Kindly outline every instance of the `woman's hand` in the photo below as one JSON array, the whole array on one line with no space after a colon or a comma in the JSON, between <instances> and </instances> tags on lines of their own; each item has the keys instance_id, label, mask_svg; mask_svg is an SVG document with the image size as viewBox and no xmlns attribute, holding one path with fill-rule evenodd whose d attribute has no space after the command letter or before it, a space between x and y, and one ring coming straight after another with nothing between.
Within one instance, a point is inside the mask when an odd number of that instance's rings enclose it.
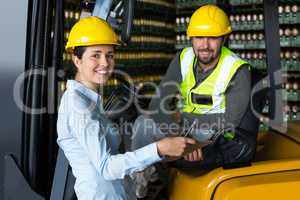
<instances>
[{"instance_id":1,"label":"woman's hand","mask_svg":"<svg viewBox=\"0 0 300 200\"><path fill-rule=\"evenodd\" d=\"M157 142L157 146L158 152L160 156L169 157L179 158L190 152L191 152L191 146L195 146L196 142L194 139L183 137L167 137Z\"/></svg>"}]
</instances>

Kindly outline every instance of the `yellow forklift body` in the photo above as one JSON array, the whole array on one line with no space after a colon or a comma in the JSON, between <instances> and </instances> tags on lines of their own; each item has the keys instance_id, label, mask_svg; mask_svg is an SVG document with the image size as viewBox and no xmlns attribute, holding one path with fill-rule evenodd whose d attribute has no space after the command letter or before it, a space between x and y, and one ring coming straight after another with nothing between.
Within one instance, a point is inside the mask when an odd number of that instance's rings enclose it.
<instances>
[{"instance_id":1,"label":"yellow forklift body","mask_svg":"<svg viewBox=\"0 0 300 200\"><path fill-rule=\"evenodd\" d=\"M247 176L235 178L224 182L216 189L215 194L213 198L215 200L237 200L241 199L246 200L260 199L264 200L271 199L273 200L294 199L300 198L300 170L296 170L294 171L284 171L276 173L272 173L260 174L252 176Z\"/></svg>"},{"instance_id":2,"label":"yellow forklift body","mask_svg":"<svg viewBox=\"0 0 300 200\"><path fill-rule=\"evenodd\" d=\"M218 168L208 172L204 172L200 175L189 172L185 172L173 169L171 173L170 196L170 200L187 200L191 199L196 200L233 200L272 199L276 200L289 199L296 199L300 198L300 135L299 133L300 127L297 123L289 124L288 136L270 132L259 133L257 153L256 159L251 166L233 169L228 169Z\"/></svg>"}]
</instances>

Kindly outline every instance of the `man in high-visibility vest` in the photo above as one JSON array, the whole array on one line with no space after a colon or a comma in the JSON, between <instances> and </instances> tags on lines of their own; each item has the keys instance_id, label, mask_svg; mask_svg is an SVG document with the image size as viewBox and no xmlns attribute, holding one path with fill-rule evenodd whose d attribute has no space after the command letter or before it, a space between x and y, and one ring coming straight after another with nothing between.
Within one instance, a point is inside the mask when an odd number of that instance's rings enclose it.
<instances>
[{"instance_id":1,"label":"man in high-visibility vest","mask_svg":"<svg viewBox=\"0 0 300 200\"><path fill-rule=\"evenodd\" d=\"M187 36L191 39L192 47L185 48L177 54L171 63L165 76L160 83L159 92L158 96L151 101L150 106L151 113L150 118L140 117L137 119L134 133L136 138L133 142L133 146L145 145L151 136L151 132L160 136L155 138L163 137L166 134L176 131L170 129L171 126L162 128L161 124L171 124L175 121L170 104L175 93L181 97L179 112L181 113L181 122L188 126L196 120L198 126L197 130L190 134L203 141L216 133L222 133L214 143L198 149L186 156L181 160L175 162L176 166L182 168L212 168L220 166L228 167L249 164L254 155L256 142L257 127L257 121L254 123L252 113L249 108L251 84L250 71L250 65L223 45L232 30L228 17L223 10L214 5L205 5L194 11L187 29ZM143 132L144 137L137 136Z\"/></svg>"}]
</instances>

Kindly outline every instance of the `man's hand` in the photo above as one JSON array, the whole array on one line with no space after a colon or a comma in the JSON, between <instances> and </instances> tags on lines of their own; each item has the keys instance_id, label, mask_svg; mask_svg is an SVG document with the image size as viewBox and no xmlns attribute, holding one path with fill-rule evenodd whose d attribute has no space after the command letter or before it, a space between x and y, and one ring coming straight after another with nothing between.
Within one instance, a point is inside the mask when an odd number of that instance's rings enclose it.
<instances>
[{"instance_id":1,"label":"man's hand","mask_svg":"<svg viewBox=\"0 0 300 200\"><path fill-rule=\"evenodd\" d=\"M203 142L201 143L197 142L195 145L191 145L189 151L188 151L189 153L184 156L184 159L188 161L200 161L204 159L202 151L202 148L209 144L211 144L211 141L205 141L207 142Z\"/></svg>"},{"instance_id":2,"label":"man's hand","mask_svg":"<svg viewBox=\"0 0 300 200\"><path fill-rule=\"evenodd\" d=\"M157 146L158 152L161 156L171 157L175 159L176 157L177 159L179 158L190 152L190 146L194 146L196 143L197 142L193 139L184 137L167 137L157 142Z\"/></svg>"},{"instance_id":3,"label":"man's hand","mask_svg":"<svg viewBox=\"0 0 300 200\"><path fill-rule=\"evenodd\" d=\"M190 153L184 156L184 159L188 161L199 161L203 160L203 156L201 148L199 148Z\"/></svg>"}]
</instances>

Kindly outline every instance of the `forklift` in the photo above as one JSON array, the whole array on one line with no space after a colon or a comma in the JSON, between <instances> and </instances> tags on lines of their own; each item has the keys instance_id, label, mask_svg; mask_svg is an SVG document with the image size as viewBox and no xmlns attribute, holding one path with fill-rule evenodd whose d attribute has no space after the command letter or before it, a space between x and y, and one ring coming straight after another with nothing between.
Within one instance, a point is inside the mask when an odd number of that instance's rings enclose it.
<instances>
[{"instance_id":1,"label":"forklift","mask_svg":"<svg viewBox=\"0 0 300 200\"><path fill-rule=\"evenodd\" d=\"M40 200L48 199L55 200L71 200L76 199L73 187L75 181L68 163L63 153L56 145L56 122L58 102L58 78L62 72L58 70L62 64L62 57L64 49L63 42L64 11L63 0L27 0L21 1L11 0L2 3L0 15L1 34L0 75L2 97L1 101L0 168L0 199L9 200L21 199ZM220 167L205 173L195 173L171 168L169 190L169 199L174 200L193 199L197 200L220 199L242 200L253 199L296 199L300 198L300 142L300 124L296 122L286 124L282 110L283 104L282 100L280 56L278 9L278 0L264 0L264 17L267 59L267 70L268 76L258 83L252 91L267 89L269 94L269 111L268 122L270 126L269 132L258 132L257 151L251 166L227 169ZM93 8L93 14L108 20L115 28L119 28L121 32L121 38L124 43L129 42L135 1L131 0L116 1L110 0L97 0L95 4L91 4ZM123 24L119 24L113 17L123 8L121 17ZM253 97L252 102L260 101ZM259 116L258 110L255 116Z\"/></svg>"}]
</instances>

